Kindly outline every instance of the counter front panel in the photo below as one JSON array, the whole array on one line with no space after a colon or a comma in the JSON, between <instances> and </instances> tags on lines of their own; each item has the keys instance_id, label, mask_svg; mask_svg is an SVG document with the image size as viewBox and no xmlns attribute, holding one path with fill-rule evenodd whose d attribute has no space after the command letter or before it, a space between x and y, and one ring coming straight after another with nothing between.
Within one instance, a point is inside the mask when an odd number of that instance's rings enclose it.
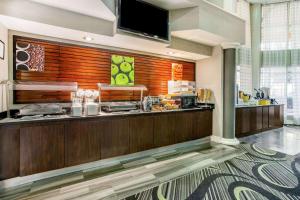
<instances>
[{"instance_id":1,"label":"counter front panel","mask_svg":"<svg viewBox=\"0 0 300 200\"><path fill-rule=\"evenodd\" d=\"M212 110L199 110L198 109L185 111L128 115L124 116L120 115L102 116L90 118L63 119L52 121L40 121L7 123L0 124L0 180L21 176L29 175L81 164L99 160L128 154L155 148L198 139L212 135Z\"/></svg>"},{"instance_id":2,"label":"counter front panel","mask_svg":"<svg viewBox=\"0 0 300 200\"><path fill-rule=\"evenodd\" d=\"M246 136L260 132L264 131L278 128L283 127L283 123L284 109L284 105L272 105L268 106L247 106L237 107L236 110L236 137L241 137Z\"/></svg>"}]
</instances>

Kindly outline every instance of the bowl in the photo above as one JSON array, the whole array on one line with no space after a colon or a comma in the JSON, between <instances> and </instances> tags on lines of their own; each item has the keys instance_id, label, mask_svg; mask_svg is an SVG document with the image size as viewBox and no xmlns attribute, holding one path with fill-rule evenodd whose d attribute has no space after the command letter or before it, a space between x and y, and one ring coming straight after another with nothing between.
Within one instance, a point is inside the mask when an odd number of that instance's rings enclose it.
<instances>
[{"instance_id":1,"label":"bowl","mask_svg":"<svg viewBox=\"0 0 300 200\"><path fill-rule=\"evenodd\" d=\"M267 99L262 99L258 101L258 104L263 106L264 105L270 105L271 103L271 101Z\"/></svg>"}]
</instances>

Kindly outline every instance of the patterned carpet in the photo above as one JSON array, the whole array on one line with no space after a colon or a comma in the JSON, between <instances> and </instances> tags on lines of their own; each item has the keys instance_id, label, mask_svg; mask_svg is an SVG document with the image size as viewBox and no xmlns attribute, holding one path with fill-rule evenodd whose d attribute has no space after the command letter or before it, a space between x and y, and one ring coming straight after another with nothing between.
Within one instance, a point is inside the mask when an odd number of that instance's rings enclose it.
<instances>
[{"instance_id":1,"label":"patterned carpet","mask_svg":"<svg viewBox=\"0 0 300 200\"><path fill-rule=\"evenodd\" d=\"M233 199L240 200L255 200L266 199L273 200L300 199L300 157L295 157L262 148L256 144L241 144L238 148L244 149L247 153L229 160L194 172L168 182L163 183L156 187L126 198L126 200L181 200L185 199L196 200L204 199L213 200L229 200Z\"/></svg>"}]
</instances>

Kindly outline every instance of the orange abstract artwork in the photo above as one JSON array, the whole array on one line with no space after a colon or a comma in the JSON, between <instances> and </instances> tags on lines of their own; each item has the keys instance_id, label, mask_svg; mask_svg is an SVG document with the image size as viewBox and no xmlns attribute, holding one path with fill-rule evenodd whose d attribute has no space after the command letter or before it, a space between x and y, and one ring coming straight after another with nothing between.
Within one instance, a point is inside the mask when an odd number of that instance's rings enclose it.
<instances>
[{"instance_id":1,"label":"orange abstract artwork","mask_svg":"<svg viewBox=\"0 0 300 200\"><path fill-rule=\"evenodd\" d=\"M173 81L182 80L183 76L183 66L182 64L172 63L172 79Z\"/></svg>"}]
</instances>

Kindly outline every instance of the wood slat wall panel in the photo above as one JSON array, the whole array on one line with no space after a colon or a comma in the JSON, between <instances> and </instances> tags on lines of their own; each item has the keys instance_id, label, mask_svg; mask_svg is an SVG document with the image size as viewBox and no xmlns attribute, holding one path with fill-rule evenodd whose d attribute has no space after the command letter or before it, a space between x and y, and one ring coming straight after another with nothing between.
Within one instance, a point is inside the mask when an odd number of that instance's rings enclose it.
<instances>
[{"instance_id":1,"label":"wood slat wall panel","mask_svg":"<svg viewBox=\"0 0 300 200\"><path fill-rule=\"evenodd\" d=\"M80 46L22 37L14 36L14 42L27 42L45 46L45 72L33 72L15 71L16 80L41 81L55 81L78 82L80 88L87 89L97 89L96 84L100 82L105 83L110 83L110 75L111 55L116 54L120 55L133 56L135 59L135 84L142 84L147 86L149 91L145 95L158 95L167 93L167 81L171 79L171 67L172 63L176 63L183 64L183 80L195 81L195 63L169 59L120 51L115 51L111 50ZM60 102L70 102L70 92L58 92L30 91L16 91L15 96L15 103L37 103ZM116 91L103 91L103 99L107 101L120 100L139 100L139 92L128 91L124 92Z\"/></svg>"}]
</instances>

